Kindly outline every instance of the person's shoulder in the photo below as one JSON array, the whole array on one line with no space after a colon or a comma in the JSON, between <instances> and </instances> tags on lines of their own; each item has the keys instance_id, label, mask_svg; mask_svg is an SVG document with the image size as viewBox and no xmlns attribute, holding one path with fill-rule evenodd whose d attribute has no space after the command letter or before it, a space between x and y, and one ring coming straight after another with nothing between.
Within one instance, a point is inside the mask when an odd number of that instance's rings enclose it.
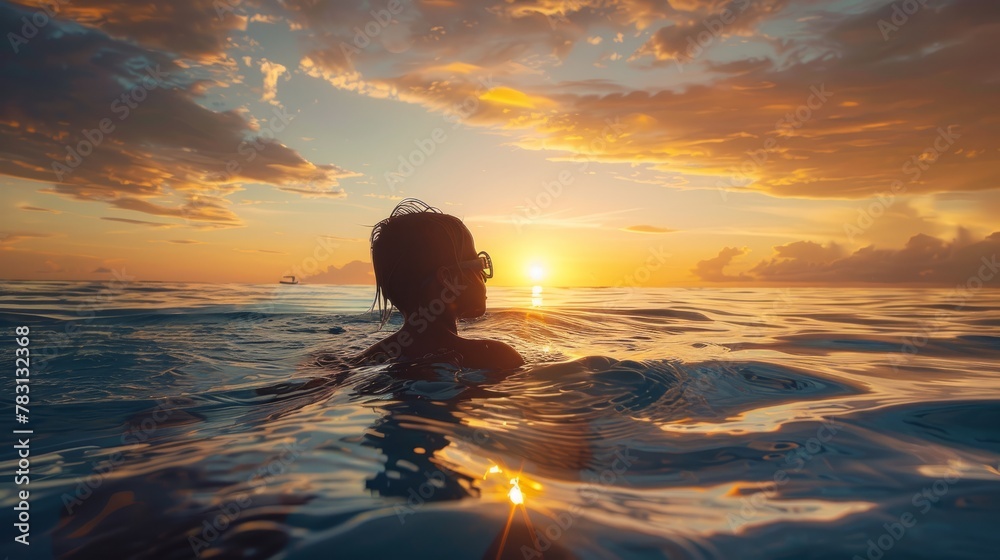
<instances>
[{"instance_id":1,"label":"person's shoulder","mask_svg":"<svg viewBox=\"0 0 1000 560\"><path fill-rule=\"evenodd\" d=\"M491 367L502 369L510 369L522 366L525 363L523 357L510 345L501 341L495 340L484 339L482 340L469 340L474 345L474 349L487 360Z\"/></svg>"},{"instance_id":2,"label":"person's shoulder","mask_svg":"<svg viewBox=\"0 0 1000 560\"><path fill-rule=\"evenodd\" d=\"M370 365L382 363L390 361L391 357L385 349L385 340L372 345L362 352L349 359L349 362L353 365Z\"/></svg>"}]
</instances>

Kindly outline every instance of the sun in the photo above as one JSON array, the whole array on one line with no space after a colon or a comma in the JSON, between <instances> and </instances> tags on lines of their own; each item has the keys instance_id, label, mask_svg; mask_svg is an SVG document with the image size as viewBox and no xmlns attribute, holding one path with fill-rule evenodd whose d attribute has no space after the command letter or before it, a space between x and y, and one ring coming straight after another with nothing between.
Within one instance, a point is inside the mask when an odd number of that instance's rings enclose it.
<instances>
[{"instance_id":1,"label":"sun","mask_svg":"<svg viewBox=\"0 0 1000 560\"><path fill-rule=\"evenodd\" d=\"M529 275L532 281L537 282L541 281L545 275L545 270L540 264L534 264L529 267Z\"/></svg>"}]
</instances>

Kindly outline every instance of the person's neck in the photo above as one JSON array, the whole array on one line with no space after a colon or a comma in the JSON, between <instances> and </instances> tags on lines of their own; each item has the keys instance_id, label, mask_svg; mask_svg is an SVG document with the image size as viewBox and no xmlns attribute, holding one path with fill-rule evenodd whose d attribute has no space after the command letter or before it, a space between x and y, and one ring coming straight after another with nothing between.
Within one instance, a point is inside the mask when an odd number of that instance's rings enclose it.
<instances>
[{"instance_id":1,"label":"person's neck","mask_svg":"<svg viewBox=\"0 0 1000 560\"><path fill-rule=\"evenodd\" d=\"M404 313L405 320L401 330L405 330L415 339L436 339L450 336L457 336L457 319L450 314L446 314L435 317L431 320L412 313ZM411 322L410 317L417 317L417 320Z\"/></svg>"}]
</instances>

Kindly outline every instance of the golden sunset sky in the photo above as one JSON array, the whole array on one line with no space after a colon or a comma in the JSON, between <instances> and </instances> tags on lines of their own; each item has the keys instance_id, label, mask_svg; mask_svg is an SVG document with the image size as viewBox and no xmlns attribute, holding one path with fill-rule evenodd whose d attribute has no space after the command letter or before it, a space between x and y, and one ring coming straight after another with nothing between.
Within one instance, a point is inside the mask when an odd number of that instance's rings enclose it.
<instances>
[{"instance_id":1,"label":"golden sunset sky","mask_svg":"<svg viewBox=\"0 0 1000 560\"><path fill-rule=\"evenodd\" d=\"M560 1L447 0L366 2L179 0L168 2L66 0L0 4L2 99L0 106L0 277L5 279L106 280L122 269L137 280L271 283L292 272L307 282L371 283L368 234L402 197L415 197L463 219L496 265L496 285L602 286L607 285L950 285L994 269L1000 244L1000 63L1000 2L967 0L843 1L782 0Z\"/></svg>"}]
</instances>

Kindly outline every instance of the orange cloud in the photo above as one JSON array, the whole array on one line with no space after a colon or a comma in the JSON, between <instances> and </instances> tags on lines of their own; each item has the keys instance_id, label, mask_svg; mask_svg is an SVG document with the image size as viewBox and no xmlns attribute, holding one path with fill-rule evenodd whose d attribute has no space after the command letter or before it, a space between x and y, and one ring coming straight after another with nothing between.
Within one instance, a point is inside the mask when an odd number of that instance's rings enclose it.
<instances>
[{"instance_id":1,"label":"orange cloud","mask_svg":"<svg viewBox=\"0 0 1000 560\"><path fill-rule=\"evenodd\" d=\"M635 225L622 228L621 230L636 233L640 233L655 234L675 232L676 230L647 225Z\"/></svg>"},{"instance_id":2,"label":"orange cloud","mask_svg":"<svg viewBox=\"0 0 1000 560\"><path fill-rule=\"evenodd\" d=\"M544 106L549 106L554 105L552 101L544 97L535 95L530 95L512 88L499 86L490 89L479 96L480 100L491 102L496 104L529 109L535 109Z\"/></svg>"},{"instance_id":3,"label":"orange cloud","mask_svg":"<svg viewBox=\"0 0 1000 560\"><path fill-rule=\"evenodd\" d=\"M725 33L740 34L771 50L770 55L721 63L708 54L697 59L699 78L679 89L632 88L581 81L554 84L512 74L500 80L491 74L498 51L529 66L547 55L558 62L572 46L587 39L581 32L594 22L583 16L585 4L525 3L504 7L496 22L484 18L473 32L451 29L439 40L410 49L395 75L368 76L364 60L357 60L349 80L335 65L326 66L318 50L302 62L307 70L337 87L370 96L395 99L447 113L464 106L462 121L472 126L499 127L515 132L522 148L584 155L593 161L626 162L660 172L696 177L699 188L748 189L786 197L829 198L867 198L901 185L907 194L986 190L998 188L1000 120L991 116L1000 90L991 61L980 53L1000 50L1000 35L990 31L1000 20L1000 4L957 0L939 5L932 17L914 18L888 43L873 23L892 7L882 5L857 14L829 13L797 23L808 35L780 42L755 32L761 23L782 17L788 1L756 2L744 24L732 23ZM480 69L444 80L406 69L457 52ZM676 20L696 22L730 4L723 2L691 2L673 6ZM535 36L535 15L564 14L571 22L553 31L564 44L556 45ZM446 24L464 11L445 12L443 8L432 13ZM607 134L609 123L622 123L621 133ZM637 27L637 17L628 16L618 23ZM664 37L650 39L673 53ZM415 15L416 22L431 18L429 13ZM484 93L484 81L494 82Z\"/></svg>"},{"instance_id":4,"label":"orange cloud","mask_svg":"<svg viewBox=\"0 0 1000 560\"><path fill-rule=\"evenodd\" d=\"M99 219L110 221L139 225L143 225L155 228L166 228L177 227L177 225L163 222L154 222L124 218L112 217L102 217Z\"/></svg>"}]
</instances>

